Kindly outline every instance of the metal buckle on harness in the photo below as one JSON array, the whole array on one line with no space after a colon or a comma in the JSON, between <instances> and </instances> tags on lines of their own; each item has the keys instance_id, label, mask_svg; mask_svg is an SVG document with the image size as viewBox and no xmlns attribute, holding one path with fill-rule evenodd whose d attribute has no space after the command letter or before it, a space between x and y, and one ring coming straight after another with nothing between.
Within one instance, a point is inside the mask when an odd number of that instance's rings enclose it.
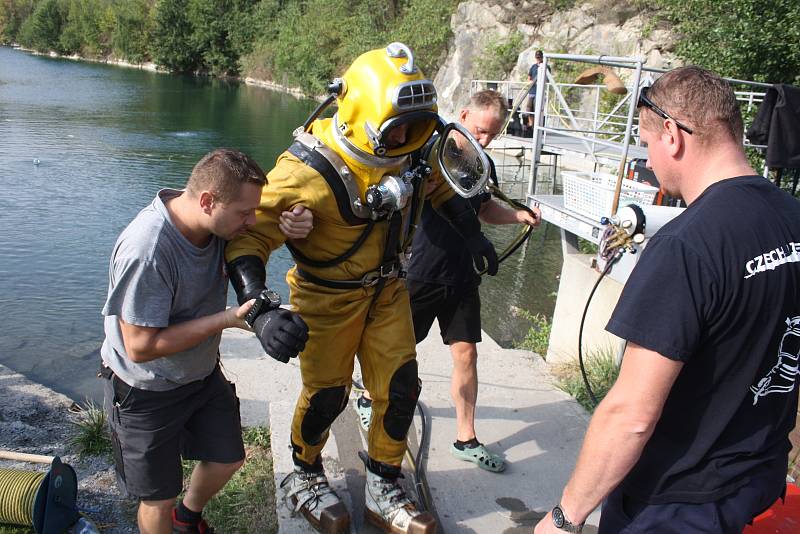
<instances>
[{"instance_id":1,"label":"metal buckle on harness","mask_svg":"<svg viewBox=\"0 0 800 534\"><path fill-rule=\"evenodd\" d=\"M367 273L362 277L361 282L363 287L371 287L378 283L379 279L387 279L396 277L401 278L405 277L405 272L399 269L399 261L393 261L382 265L377 269Z\"/></svg>"},{"instance_id":2,"label":"metal buckle on harness","mask_svg":"<svg viewBox=\"0 0 800 534\"><path fill-rule=\"evenodd\" d=\"M366 288L367 287L371 287L378 283L381 278L379 271L372 271L367 273L362 277L361 281L361 285Z\"/></svg>"},{"instance_id":3,"label":"metal buckle on harness","mask_svg":"<svg viewBox=\"0 0 800 534\"><path fill-rule=\"evenodd\" d=\"M385 278L389 278L396 275L398 270L398 261L393 261L390 263L384 264L380 266L379 271L380 277ZM385 269L388 265L390 271L386 272Z\"/></svg>"}]
</instances>

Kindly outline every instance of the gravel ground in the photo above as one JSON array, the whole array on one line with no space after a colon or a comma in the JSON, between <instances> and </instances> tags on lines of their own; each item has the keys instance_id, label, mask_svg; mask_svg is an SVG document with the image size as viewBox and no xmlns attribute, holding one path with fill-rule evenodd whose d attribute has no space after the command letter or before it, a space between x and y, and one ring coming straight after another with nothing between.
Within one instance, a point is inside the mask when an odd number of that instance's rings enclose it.
<instances>
[{"instance_id":1,"label":"gravel ground","mask_svg":"<svg viewBox=\"0 0 800 534\"><path fill-rule=\"evenodd\" d=\"M79 458L69 446L70 439L76 433L71 421L75 416L69 411L74 401L0 365L0 449L15 452L59 456L63 462L70 464L76 470L78 481L78 506L85 510L101 531L112 533L137 533L135 521L135 503L123 498L117 490L112 460L108 458L93 457L84 459ZM0 460L0 467L18 469L47 471L48 465Z\"/></svg>"}]
</instances>

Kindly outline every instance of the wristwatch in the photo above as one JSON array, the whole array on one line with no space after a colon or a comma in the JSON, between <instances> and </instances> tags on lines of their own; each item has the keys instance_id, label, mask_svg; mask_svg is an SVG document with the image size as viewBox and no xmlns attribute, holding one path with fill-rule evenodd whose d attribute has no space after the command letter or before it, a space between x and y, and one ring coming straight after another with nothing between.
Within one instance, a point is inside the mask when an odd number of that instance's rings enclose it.
<instances>
[{"instance_id":1,"label":"wristwatch","mask_svg":"<svg viewBox=\"0 0 800 534\"><path fill-rule=\"evenodd\" d=\"M580 534L584 525L582 522L580 525L575 525L568 520L559 503L552 509L551 513L554 526L560 530L575 534Z\"/></svg>"},{"instance_id":2,"label":"wristwatch","mask_svg":"<svg viewBox=\"0 0 800 534\"><path fill-rule=\"evenodd\" d=\"M281 298L276 292L268 289L263 289L255 299L255 302L244 318L246 323L252 328L257 317L270 310L280 307L281 303Z\"/></svg>"}]
</instances>

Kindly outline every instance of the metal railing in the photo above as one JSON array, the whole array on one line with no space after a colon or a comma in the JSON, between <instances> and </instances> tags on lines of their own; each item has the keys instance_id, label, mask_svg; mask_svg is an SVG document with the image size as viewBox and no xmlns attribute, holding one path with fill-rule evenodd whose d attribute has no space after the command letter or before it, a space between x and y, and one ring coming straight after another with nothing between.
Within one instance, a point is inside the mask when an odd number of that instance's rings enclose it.
<instances>
[{"instance_id":1,"label":"metal railing","mask_svg":"<svg viewBox=\"0 0 800 534\"><path fill-rule=\"evenodd\" d=\"M538 193L537 183L546 184L546 189L552 192L555 186L556 169L550 167L547 180L538 180L539 168L549 166L541 161L545 147L559 139L569 140L569 157L587 159L595 166L618 164L620 173L628 163L630 145L641 146L636 105L641 88L653 83L655 76L668 71L644 66L644 59L631 57L595 56L567 54L544 54L544 61L540 64L537 79L536 99L532 111L527 111L526 102L530 84L526 82L491 80L472 80L470 94L483 89L494 89L504 96L512 116L509 127L500 138L506 150L521 149L525 158L517 160L518 169L505 173L514 176L511 182L516 182L520 171L528 173L528 195ZM614 67L631 71L626 82L627 93L610 102L602 97L606 86L599 84L581 84L557 82L548 66L553 60L585 63ZM749 90L735 91L737 100L743 103L743 112L747 113L763 101L765 90L770 84L726 78L731 84L748 86ZM535 117L532 132L527 126L529 116ZM766 146L745 144L749 147L765 150Z\"/></svg>"}]
</instances>

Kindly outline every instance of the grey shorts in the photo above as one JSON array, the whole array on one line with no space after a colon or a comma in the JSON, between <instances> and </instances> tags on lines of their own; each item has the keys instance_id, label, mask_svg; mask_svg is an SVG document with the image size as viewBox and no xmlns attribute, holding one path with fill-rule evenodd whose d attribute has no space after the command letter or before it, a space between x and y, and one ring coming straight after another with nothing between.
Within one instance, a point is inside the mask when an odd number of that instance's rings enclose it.
<instances>
[{"instance_id":1,"label":"grey shorts","mask_svg":"<svg viewBox=\"0 0 800 534\"><path fill-rule=\"evenodd\" d=\"M143 500L161 500L175 498L183 489L182 458L220 463L235 463L245 458L238 401L233 384L227 381L218 366L207 378L167 391L149 391L131 387L112 374L104 382L104 404L110 426L117 478L120 490L126 496Z\"/></svg>"}]
</instances>

